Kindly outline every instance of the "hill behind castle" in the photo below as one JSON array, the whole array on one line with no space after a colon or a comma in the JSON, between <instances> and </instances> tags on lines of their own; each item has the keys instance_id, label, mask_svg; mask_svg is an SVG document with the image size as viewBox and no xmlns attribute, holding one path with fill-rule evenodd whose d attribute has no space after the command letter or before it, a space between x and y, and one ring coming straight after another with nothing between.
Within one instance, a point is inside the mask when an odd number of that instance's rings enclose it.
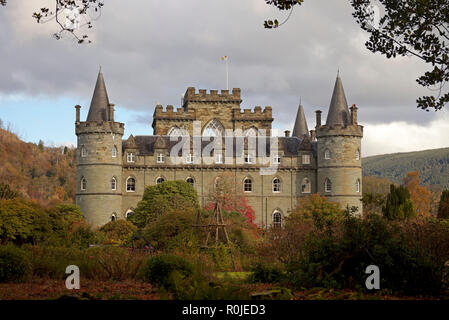
<instances>
[{"instance_id":1,"label":"hill behind castle","mask_svg":"<svg viewBox=\"0 0 449 320\"><path fill-rule=\"evenodd\" d=\"M75 172L75 149L68 149L53 147L45 147L43 144L39 145L22 141L18 136L11 132L0 128L0 183L5 183L10 185L10 187L18 191L26 198L33 199L44 205L53 202L58 202L63 201L72 202L74 198L76 173Z\"/></svg>"},{"instance_id":2,"label":"hill behind castle","mask_svg":"<svg viewBox=\"0 0 449 320\"><path fill-rule=\"evenodd\" d=\"M439 189L449 189L449 148L441 148L421 151L380 155L363 158L362 160L363 176L375 176L389 179L396 183L402 183L402 180L408 172L415 171L419 172L422 184L428 186L433 186Z\"/></svg>"}]
</instances>

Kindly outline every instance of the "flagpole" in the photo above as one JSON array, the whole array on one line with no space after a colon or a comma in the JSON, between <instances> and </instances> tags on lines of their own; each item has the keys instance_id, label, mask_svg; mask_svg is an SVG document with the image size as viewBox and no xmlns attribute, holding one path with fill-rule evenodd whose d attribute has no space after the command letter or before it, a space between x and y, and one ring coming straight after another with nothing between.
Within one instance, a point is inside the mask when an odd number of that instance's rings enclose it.
<instances>
[{"instance_id":1,"label":"flagpole","mask_svg":"<svg viewBox=\"0 0 449 320\"><path fill-rule=\"evenodd\" d=\"M229 76L228 63L228 59L226 59L226 89L229 90Z\"/></svg>"},{"instance_id":2,"label":"flagpole","mask_svg":"<svg viewBox=\"0 0 449 320\"><path fill-rule=\"evenodd\" d=\"M226 90L229 90L229 75L228 60L228 56L224 56L221 58L223 62L224 61L225 61L226 67Z\"/></svg>"}]
</instances>

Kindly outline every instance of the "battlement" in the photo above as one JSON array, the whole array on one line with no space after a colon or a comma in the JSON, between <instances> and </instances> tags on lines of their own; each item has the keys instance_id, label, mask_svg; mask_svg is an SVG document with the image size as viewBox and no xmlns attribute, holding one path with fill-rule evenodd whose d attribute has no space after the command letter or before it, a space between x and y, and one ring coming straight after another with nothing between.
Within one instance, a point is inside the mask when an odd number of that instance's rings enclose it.
<instances>
[{"instance_id":1,"label":"battlement","mask_svg":"<svg viewBox=\"0 0 449 320\"><path fill-rule=\"evenodd\" d=\"M156 119L175 119L190 120L194 120L195 112L194 110L186 110L183 108L177 108L175 111L173 105L167 105L165 112L162 105L157 105L154 112L153 118Z\"/></svg>"},{"instance_id":2,"label":"battlement","mask_svg":"<svg viewBox=\"0 0 449 320\"><path fill-rule=\"evenodd\" d=\"M205 102L209 103L213 102L230 103L242 103L241 96L241 88L234 88L231 93L227 90L221 90L220 93L216 90L212 90L208 93L206 89L199 89L197 94L195 87L189 87L186 92L184 96L184 103L191 102Z\"/></svg>"},{"instance_id":3,"label":"battlement","mask_svg":"<svg viewBox=\"0 0 449 320\"><path fill-rule=\"evenodd\" d=\"M259 105L254 108L254 111L250 109L237 110L233 110L233 120L264 120L273 121L272 114L272 107L268 106L262 111L262 109Z\"/></svg>"},{"instance_id":4,"label":"battlement","mask_svg":"<svg viewBox=\"0 0 449 320\"><path fill-rule=\"evenodd\" d=\"M116 122L100 122L90 121L88 122L76 122L76 135L82 134L93 133L111 133L124 135L124 123Z\"/></svg>"},{"instance_id":5,"label":"battlement","mask_svg":"<svg viewBox=\"0 0 449 320\"><path fill-rule=\"evenodd\" d=\"M356 125L350 124L345 127L345 126L338 124L337 124L333 126L323 125L316 128L316 136L317 138L329 136L354 136L363 137L363 126L355 124Z\"/></svg>"}]
</instances>

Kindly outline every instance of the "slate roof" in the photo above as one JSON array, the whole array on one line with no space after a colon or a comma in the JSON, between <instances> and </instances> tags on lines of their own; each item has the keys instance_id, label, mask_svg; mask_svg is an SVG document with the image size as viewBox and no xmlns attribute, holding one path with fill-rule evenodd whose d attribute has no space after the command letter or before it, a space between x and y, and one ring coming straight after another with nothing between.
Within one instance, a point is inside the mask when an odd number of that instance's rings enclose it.
<instances>
[{"instance_id":1,"label":"slate roof","mask_svg":"<svg viewBox=\"0 0 449 320\"><path fill-rule=\"evenodd\" d=\"M294 126L292 134L293 137L299 137L299 138L304 136L308 137L309 136L309 132L306 119L305 116L303 107L300 103L298 109Z\"/></svg>"},{"instance_id":2,"label":"slate roof","mask_svg":"<svg viewBox=\"0 0 449 320\"><path fill-rule=\"evenodd\" d=\"M97 80L91 103L86 121L109 121L110 118L109 113L109 101L104 80L103 75L100 68Z\"/></svg>"},{"instance_id":3,"label":"slate roof","mask_svg":"<svg viewBox=\"0 0 449 320\"><path fill-rule=\"evenodd\" d=\"M327 118L326 125L331 126L338 124L345 126L349 123L350 118L350 114L348 108L348 106L343 87L341 79L338 74L336 80L332 97Z\"/></svg>"},{"instance_id":4,"label":"slate roof","mask_svg":"<svg viewBox=\"0 0 449 320\"><path fill-rule=\"evenodd\" d=\"M169 151L182 140L180 136L176 140L172 141L170 136L135 136L133 138L137 146L138 151L140 155L154 155L155 149L155 144L159 137L165 140L165 144L168 150ZM279 149L284 151L284 155L290 156L299 155L299 150L315 150L314 143L306 142L308 143L303 144L305 138L291 137L278 137ZM232 154L236 154L236 139L234 137ZM270 144L269 141L266 145L266 155L270 155ZM202 141L202 150L209 144L212 140L208 141ZM226 156L233 156L230 154L230 150L226 150ZM124 149L126 144L127 140L124 140L123 143ZM225 148L225 142L223 141L222 147ZM178 154L181 155L181 149ZM256 150L257 148L257 142L256 143Z\"/></svg>"}]
</instances>

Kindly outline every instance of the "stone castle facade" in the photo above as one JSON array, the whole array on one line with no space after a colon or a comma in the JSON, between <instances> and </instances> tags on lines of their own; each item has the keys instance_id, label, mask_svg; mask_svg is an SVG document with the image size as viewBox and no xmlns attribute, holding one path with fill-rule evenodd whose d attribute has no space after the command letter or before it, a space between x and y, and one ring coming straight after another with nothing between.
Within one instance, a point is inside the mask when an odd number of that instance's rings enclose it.
<instances>
[{"instance_id":1,"label":"stone castle facade","mask_svg":"<svg viewBox=\"0 0 449 320\"><path fill-rule=\"evenodd\" d=\"M241 89L216 91L197 90L189 87L184 95L182 107L175 110L172 105L165 108L158 104L155 108L152 125L154 134L150 136L130 136L123 141L124 124L114 120L114 105L109 102L103 76L100 70L86 122L80 120L80 106L76 106L77 164L77 181L76 202L81 208L88 222L98 227L114 219L125 219L130 216L142 197L145 187L171 180L183 180L191 183L197 192L202 205L207 204L208 196L218 176L224 173L234 178L236 187L245 195L256 214L256 223L263 227L282 226L284 218L294 209L303 198L313 193L319 193L338 203L343 207L356 206L362 212L361 198L362 194L361 141L363 134L363 127L357 123L357 109L355 105L348 109L341 78L337 76L326 122L321 124L321 111L316 111L316 128L309 131L302 105L299 106L293 131L285 131L285 136L276 138L271 136L273 118L271 107L248 109L241 110ZM210 151L209 161L205 161L194 149L195 137L204 137L200 143L201 151L211 141L221 141L221 148L216 147ZM261 169L274 165L276 170L268 174L261 174ZM188 151L183 153L177 150L181 141ZM267 143L262 155L259 141ZM232 140L227 149L228 136ZM181 140L186 137L194 137L188 140Z\"/></svg>"}]
</instances>

